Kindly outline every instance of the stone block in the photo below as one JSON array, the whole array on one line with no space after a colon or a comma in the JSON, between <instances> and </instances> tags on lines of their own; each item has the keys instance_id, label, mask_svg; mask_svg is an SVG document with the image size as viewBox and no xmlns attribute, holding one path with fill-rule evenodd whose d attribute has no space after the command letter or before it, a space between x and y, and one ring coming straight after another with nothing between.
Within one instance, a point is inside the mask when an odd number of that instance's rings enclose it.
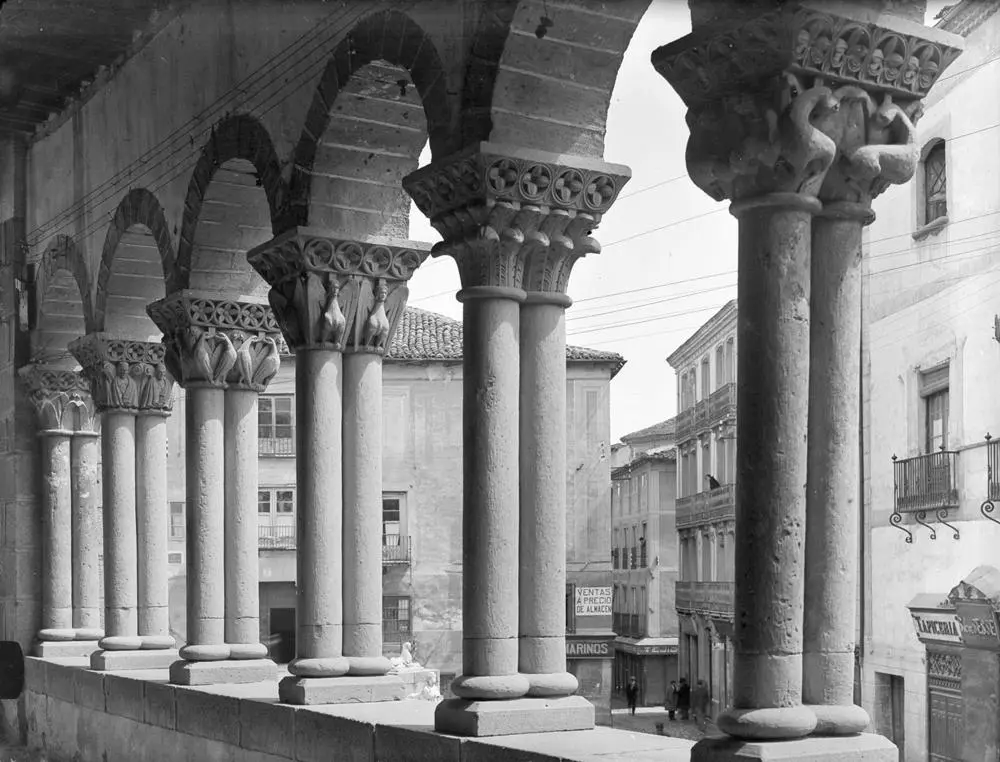
<instances>
[{"instance_id":1,"label":"stone block","mask_svg":"<svg viewBox=\"0 0 1000 762\"><path fill-rule=\"evenodd\" d=\"M745 760L757 760L771 762L898 762L899 750L893 743L883 736L872 734L859 734L854 736L840 737L815 737L786 741L744 741L728 738L708 738L698 742L691 750L691 762L725 762Z\"/></svg>"},{"instance_id":2,"label":"stone block","mask_svg":"<svg viewBox=\"0 0 1000 762\"><path fill-rule=\"evenodd\" d=\"M238 746L240 742L240 726L239 699L200 691L195 688L180 688L175 688L176 704L176 729L181 732Z\"/></svg>"},{"instance_id":3,"label":"stone block","mask_svg":"<svg viewBox=\"0 0 1000 762\"><path fill-rule=\"evenodd\" d=\"M178 660L177 651L173 649L166 649L162 650L96 651L91 656L91 669L103 671L119 671L165 669Z\"/></svg>"},{"instance_id":4,"label":"stone block","mask_svg":"<svg viewBox=\"0 0 1000 762\"><path fill-rule=\"evenodd\" d=\"M75 703L81 707L103 713L106 709L106 702L104 685L105 673L82 669L75 672Z\"/></svg>"},{"instance_id":5,"label":"stone block","mask_svg":"<svg viewBox=\"0 0 1000 762\"><path fill-rule=\"evenodd\" d=\"M290 741L294 736L295 708L276 703L248 700L241 700L240 705L240 744L245 749L290 758L294 753L294 746Z\"/></svg>"},{"instance_id":6,"label":"stone block","mask_svg":"<svg viewBox=\"0 0 1000 762\"><path fill-rule=\"evenodd\" d=\"M374 724L326 713L311 708L297 710L295 715L294 758L298 762L327 762L332 759L366 760L374 760Z\"/></svg>"},{"instance_id":7,"label":"stone block","mask_svg":"<svg viewBox=\"0 0 1000 762\"><path fill-rule=\"evenodd\" d=\"M47 690L47 662L37 657L26 657L24 666L25 672L25 690L37 693L44 694Z\"/></svg>"},{"instance_id":8,"label":"stone block","mask_svg":"<svg viewBox=\"0 0 1000 762\"><path fill-rule=\"evenodd\" d=\"M61 642L49 641L40 642L35 649L37 656L48 659L82 657L89 658L98 648L97 641L78 641L74 640Z\"/></svg>"},{"instance_id":9,"label":"stone block","mask_svg":"<svg viewBox=\"0 0 1000 762\"><path fill-rule=\"evenodd\" d=\"M172 730L176 728L176 690L172 685L144 680L143 685L144 693L143 700L144 710L143 721L147 724Z\"/></svg>"},{"instance_id":10,"label":"stone block","mask_svg":"<svg viewBox=\"0 0 1000 762\"><path fill-rule=\"evenodd\" d=\"M429 728L425 730L410 727L391 725L377 725L375 729L375 759L380 760L406 760L410 762L460 762L463 758L462 750L464 739L435 733Z\"/></svg>"},{"instance_id":11,"label":"stone block","mask_svg":"<svg viewBox=\"0 0 1000 762\"><path fill-rule=\"evenodd\" d=\"M144 696L143 681L115 674L106 674L104 681L106 708L107 713L143 722L143 700Z\"/></svg>"},{"instance_id":12,"label":"stone block","mask_svg":"<svg viewBox=\"0 0 1000 762\"><path fill-rule=\"evenodd\" d=\"M257 683L277 679L277 665L271 659L256 659L254 660L235 660L192 662L180 660L170 665L170 682L179 685L196 686L200 685Z\"/></svg>"},{"instance_id":13,"label":"stone block","mask_svg":"<svg viewBox=\"0 0 1000 762\"><path fill-rule=\"evenodd\" d=\"M366 677L304 678L292 676L283 678L279 684L279 697L282 702L299 705L317 705L370 703L402 700L405 696L405 685L399 677L394 675Z\"/></svg>"},{"instance_id":14,"label":"stone block","mask_svg":"<svg viewBox=\"0 0 1000 762\"><path fill-rule=\"evenodd\" d=\"M46 668L46 693L51 697L71 703L75 702L75 676L76 668L59 664L49 663Z\"/></svg>"},{"instance_id":15,"label":"stone block","mask_svg":"<svg viewBox=\"0 0 1000 762\"><path fill-rule=\"evenodd\" d=\"M525 698L506 701L472 701L461 699L449 699L439 703L435 712L435 731L457 735L476 737L593 729L595 725L595 709L590 702L578 695L561 698Z\"/></svg>"}]
</instances>

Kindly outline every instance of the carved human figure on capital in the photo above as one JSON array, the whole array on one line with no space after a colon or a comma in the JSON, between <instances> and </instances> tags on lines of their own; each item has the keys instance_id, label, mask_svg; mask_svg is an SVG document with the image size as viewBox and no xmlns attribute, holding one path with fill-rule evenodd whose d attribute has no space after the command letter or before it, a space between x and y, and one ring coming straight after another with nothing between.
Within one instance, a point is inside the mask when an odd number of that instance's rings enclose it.
<instances>
[{"instance_id":1,"label":"carved human figure on capital","mask_svg":"<svg viewBox=\"0 0 1000 762\"><path fill-rule=\"evenodd\" d=\"M172 392L173 382L167 373L165 365L161 363L153 365L147 365L144 370L144 377L139 399L139 408L146 410L168 410L172 404Z\"/></svg>"},{"instance_id":2,"label":"carved human figure on capital","mask_svg":"<svg viewBox=\"0 0 1000 762\"><path fill-rule=\"evenodd\" d=\"M103 371L105 378L105 398L107 406L111 408L134 409L138 408L138 389L135 381L132 377L130 371L130 364L126 361L122 360L116 363L104 362Z\"/></svg>"}]
</instances>

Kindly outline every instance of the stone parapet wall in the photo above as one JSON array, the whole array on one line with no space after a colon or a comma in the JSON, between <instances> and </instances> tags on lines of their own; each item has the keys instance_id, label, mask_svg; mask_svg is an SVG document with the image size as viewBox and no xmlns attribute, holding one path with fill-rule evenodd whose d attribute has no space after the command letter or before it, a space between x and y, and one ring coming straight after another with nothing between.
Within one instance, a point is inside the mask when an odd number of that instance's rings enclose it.
<instances>
[{"instance_id":1,"label":"stone parapet wall","mask_svg":"<svg viewBox=\"0 0 1000 762\"><path fill-rule=\"evenodd\" d=\"M520 762L611 762L649 758L667 762L688 762L690 741L607 729L474 739L444 735L432 731L435 703L422 701L302 707L277 704L277 684L224 685L201 687L167 685L167 670L102 673L83 668L84 660L49 660L27 658L23 700L28 746L43 751L51 762L155 762L192 759L234 762L315 762L338 759L382 761L489 762L516 759Z\"/></svg>"}]
</instances>

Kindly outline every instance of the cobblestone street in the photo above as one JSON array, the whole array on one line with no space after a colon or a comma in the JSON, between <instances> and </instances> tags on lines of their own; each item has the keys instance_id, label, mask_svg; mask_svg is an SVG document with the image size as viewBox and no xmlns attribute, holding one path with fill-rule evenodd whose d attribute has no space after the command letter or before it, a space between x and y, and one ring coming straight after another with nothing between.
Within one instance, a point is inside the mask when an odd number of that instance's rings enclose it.
<instances>
[{"instance_id":1,"label":"cobblestone street","mask_svg":"<svg viewBox=\"0 0 1000 762\"><path fill-rule=\"evenodd\" d=\"M620 729L651 734L659 734L656 725L662 722L663 726L662 735L670 737L681 738L693 741L698 741L704 737L719 734L714 725L710 722L706 732L699 731L694 720L669 720L667 712L661 708L653 707L638 707L635 715L631 715L627 708L613 707L612 712L612 727Z\"/></svg>"}]
</instances>

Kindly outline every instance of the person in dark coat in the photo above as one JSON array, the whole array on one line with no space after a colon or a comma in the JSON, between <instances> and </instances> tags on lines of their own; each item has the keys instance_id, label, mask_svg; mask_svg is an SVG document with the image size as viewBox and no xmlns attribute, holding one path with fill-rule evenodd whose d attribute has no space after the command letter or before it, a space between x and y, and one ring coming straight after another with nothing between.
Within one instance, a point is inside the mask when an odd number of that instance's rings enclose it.
<instances>
[{"instance_id":1,"label":"person in dark coat","mask_svg":"<svg viewBox=\"0 0 1000 762\"><path fill-rule=\"evenodd\" d=\"M704 731L706 727L707 719L710 703L710 697L708 687L703 679L698 679L692 693L692 702L695 721L699 730Z\"/></svg>"},{"instance_id":2,"label":"person in dark coat","mask_svg":"<svg viewBox=\"0 0 1000 762\"><path fill-rule=\"evenodd\" d=\"M674 721L678 704L679 689L676 681L671 681L667 708L669 720Z\"/></svg>"},{"instance_id":3,"label":"person in dark coat","mask_svg":"<svg viewBox=\"0 0 1000 762\"><path fill-rule=\"evenodd\" d=\"M636 707L639 693L639 689L635 677L631 676L626 688L626 696L628 705L631 711L631 714L634 715L636 711Z\"/></svg>"},{"instance_id":4,"label":"person in dark coat","mask_svg":"<svg viewBox=\"0 0 1000 762\"><path fill-rule=\"evenodd\" d=\"M681 720L688 720L691 702L691 689L686 678L682 677L679 682L678 691L677 708Z\"/></svg>"}]
</instances>

